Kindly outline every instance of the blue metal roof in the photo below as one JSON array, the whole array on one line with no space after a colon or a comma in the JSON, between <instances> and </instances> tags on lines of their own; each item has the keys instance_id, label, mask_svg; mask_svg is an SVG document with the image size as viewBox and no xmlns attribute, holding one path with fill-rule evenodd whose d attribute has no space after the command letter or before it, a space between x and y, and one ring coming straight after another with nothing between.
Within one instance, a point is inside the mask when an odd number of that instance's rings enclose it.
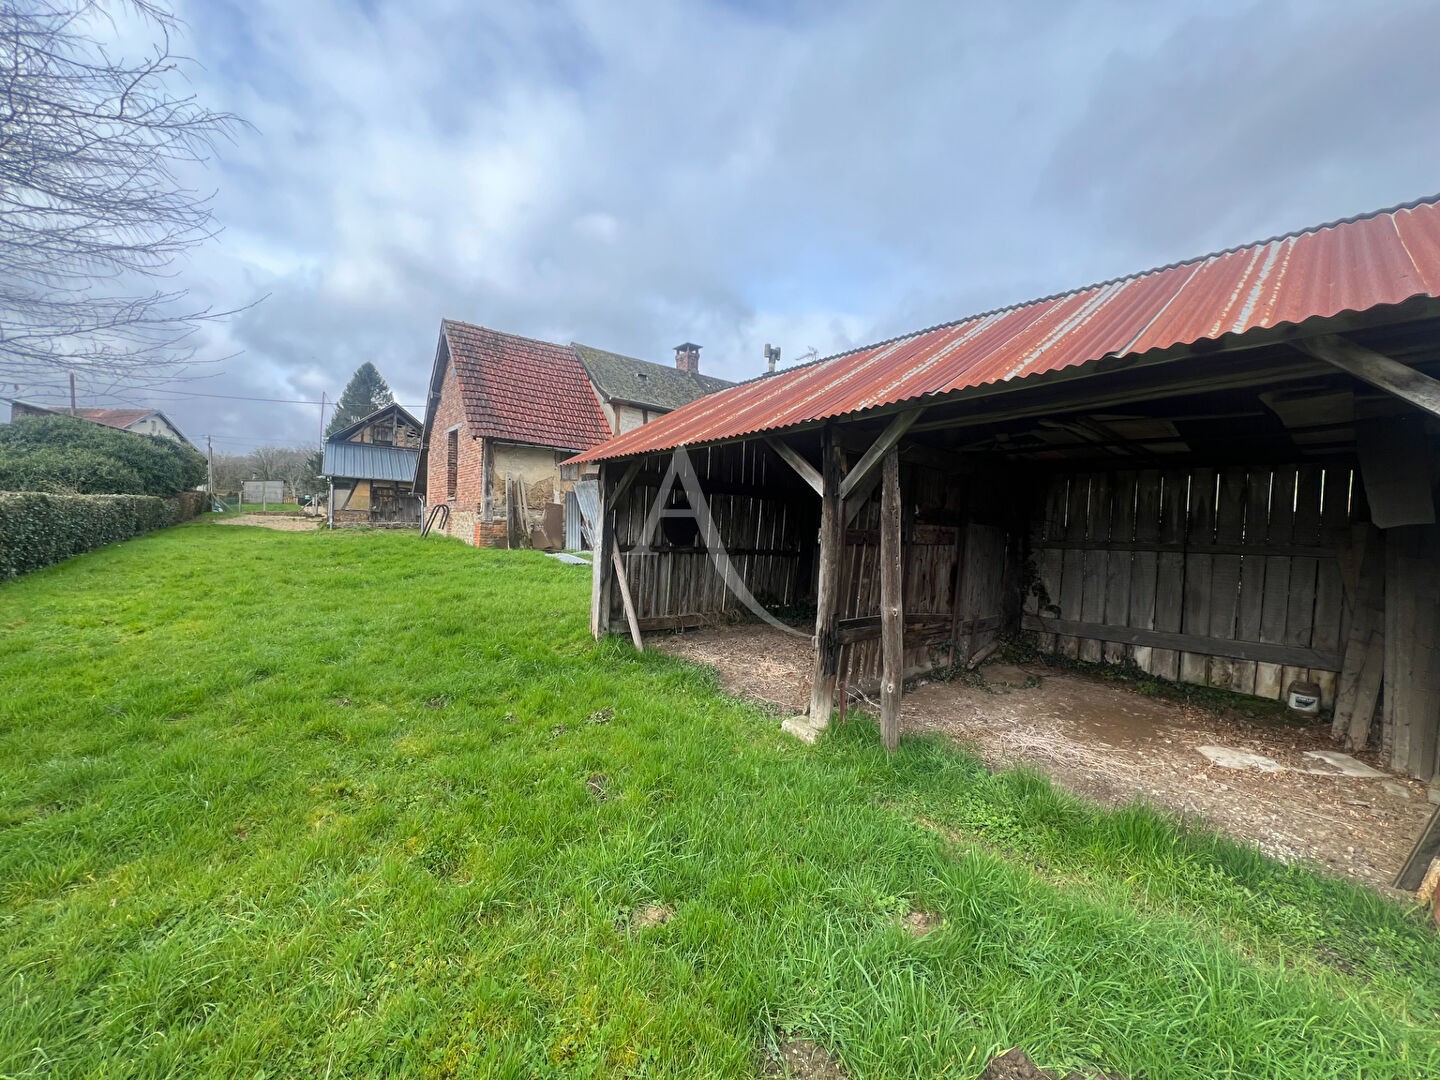
<instances>
[{"instance_id":1,"label":"blue metal roof","mask_svg":"<svg viewBox=\"0 0 1440 1080\"><path fill-rule=\"evenodd\" d=\"M345 441L326 441L321 473L328 477L336 477L414 483L420 450Z\"/></svg>"}]
</instances>

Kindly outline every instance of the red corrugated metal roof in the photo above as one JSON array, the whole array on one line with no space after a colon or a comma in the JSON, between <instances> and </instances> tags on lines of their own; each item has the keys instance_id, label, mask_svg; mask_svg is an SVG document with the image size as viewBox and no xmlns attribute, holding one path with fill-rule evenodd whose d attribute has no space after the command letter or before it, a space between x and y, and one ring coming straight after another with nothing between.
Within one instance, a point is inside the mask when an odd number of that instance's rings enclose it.
<instances>
[{"instance_id":1,"label":"red corrugated metal roof","mask_svg":"<svg viewBox=\"0 0 1440 1080\"><path fill-rule=\"evenodd\" d=\"M567 450L586 450L608 438L610 430L582 365L571 348L447 319L441 325L460 386L468 425L474 435Z\"/></svg>"},{"instance_id":2,"label":"red corrugated metal roof","mask_svg":"<svg viewBox=\"0 0 1440 1080\"><path fill-rule=\"evenodd\" d=\"M1417 296L1440 297L1440 195L1414 203L1318 227L906 335L713 394L594 448L576 460L595 461L735 438L897 403L1073 367L1109 356L1126 357L1249 331L1398 303Z\"/></svg>"}]
</instances>

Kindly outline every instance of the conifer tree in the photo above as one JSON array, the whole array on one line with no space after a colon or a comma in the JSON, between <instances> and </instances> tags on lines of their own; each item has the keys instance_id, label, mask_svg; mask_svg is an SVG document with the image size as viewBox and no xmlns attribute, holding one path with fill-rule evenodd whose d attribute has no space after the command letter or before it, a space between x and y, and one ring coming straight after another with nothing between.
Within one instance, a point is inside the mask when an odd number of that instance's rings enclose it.
<instances>
[{"instance_id":1,"label":"conifer tree","mask_svg":"<svg viewBox=\"0 0 1440 1080\"><path fill-rule=\"evenodd\" d=\"M394 402L393 394L385 381L373 364L367 361L358 368L342 393L334 415L325 428L327 436Z\"/></svg>"}]
</instances>

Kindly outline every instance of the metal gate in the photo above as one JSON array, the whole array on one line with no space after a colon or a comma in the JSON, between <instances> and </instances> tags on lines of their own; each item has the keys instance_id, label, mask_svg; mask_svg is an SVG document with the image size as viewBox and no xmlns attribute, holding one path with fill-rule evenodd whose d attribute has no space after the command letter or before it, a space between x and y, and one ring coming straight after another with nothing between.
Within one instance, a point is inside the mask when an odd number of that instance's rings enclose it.
<instances>
[{"instance_id":1,"label":"metal gate","mask_svg":"<svg viewBox=\"0 0 1440 1080\"><path fill-rule=\"evenodd\" d=\"M593 548L593 523L598 513L598 483L592 480L578 482L574 489L566 493L564 520L566 550L579 551Z\"/></svg>"}]
</instances>

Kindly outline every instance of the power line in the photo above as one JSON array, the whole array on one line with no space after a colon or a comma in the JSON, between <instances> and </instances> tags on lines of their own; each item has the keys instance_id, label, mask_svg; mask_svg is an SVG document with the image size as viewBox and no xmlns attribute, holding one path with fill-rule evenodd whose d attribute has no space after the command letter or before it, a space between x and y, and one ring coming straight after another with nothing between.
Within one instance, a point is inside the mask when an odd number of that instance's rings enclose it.
<instances>
[{"instance_id":1,"label":"power line","mask_svg":"<svg viewBox=\"0 0 1440 1080\"><path fill-rule=\"evenodd\" d=\"M282 403L318 406L322 404L321 400L297 399L287 399L160 389L130 390L142 397L157 394L164 394L182 397L198 397L268 403ZM47 389L65 391L67 387L57 384L37 384L27 384L34 389ZM423 409L423 405L401 403L401 407L408 410ZM98 396L120 398L120 393L101 391ZM323 404L329 405L335 403L327 400Z\"/></svg>"}]
</instances>

